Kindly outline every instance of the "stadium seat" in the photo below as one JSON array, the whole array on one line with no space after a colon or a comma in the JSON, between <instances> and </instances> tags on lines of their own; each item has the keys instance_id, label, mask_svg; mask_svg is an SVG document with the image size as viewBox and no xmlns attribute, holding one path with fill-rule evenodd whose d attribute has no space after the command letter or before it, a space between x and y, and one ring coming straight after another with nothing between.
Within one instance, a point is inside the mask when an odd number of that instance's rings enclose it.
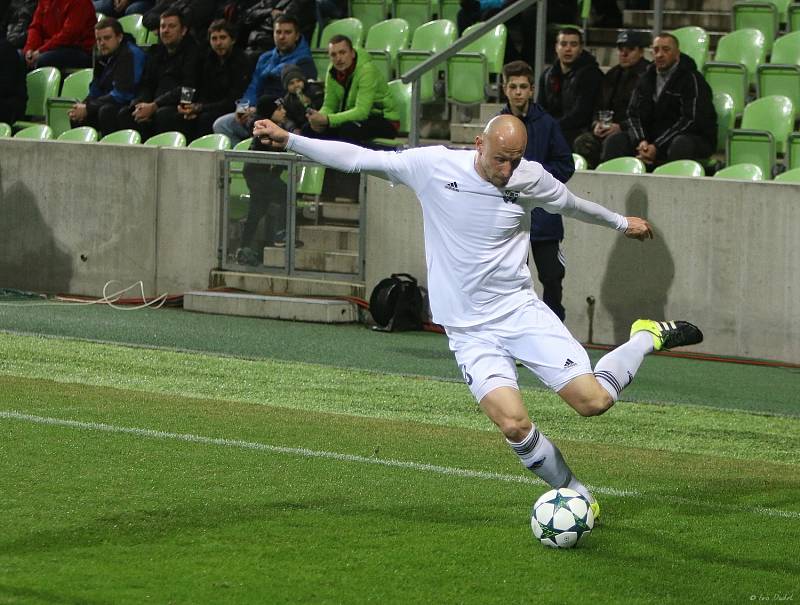
<instances>
[{"instance_id":1,"label":"stadium seat","mask_svg":"<svg viewBox=\"0 0 800 605\"><path fill-rule=\"evenodd\" d=\"M143 145L161 147L186 147L186 139L184 135L177 131L169 131L154 135L145 141Z\"/></svg>"},{"instance_id":2,"label":"stadium seat","mask_svg":"<svg viewBox=\"0 0 800 605\"><path fill-rule=\"evenodd\" d=\"M645 164L637 158L633 157L618 157L599 164L595 169L596 172L608 173L609 172L631 174L646 174L646 169Z\"/></svg>"},{"instance_id":3,"label":"stadium seat","mask_svg":"<svg viewBox=\"0 0 800 605\"><path fill-rule=\"evenodd\" d=\"M800 168L795 168L782 173L775 176L774 180L778 182L795 183L800 184Z\"/></svg>"},{"instance_id":4,"label":"stadium seat","mask_svg":"<svg viewBox=\"0 0 800 605\"><path fill-rule=\"evenodd\" d=\"M385 0L350 0L350 6L349 15L360 20L365 30L369 31L373 26L386 20L389 11Z\"/></svg>"},{"instance_id":5,"label":"stadium seat","mask_svg":"<svg viewBox=\"0 0 800 605\"><path fill-rule=\"evenodd\" d=\"M778 11L779 21L782 24L788 24L788 10L790 6L794 0L767 0L776 6Z\"/></svg>"},{"instance_id":6,"label":"stadium seat","mask_svg":"<svg viewBox=\"0 0 800 605\"><path fill-rule=\"evenodd\" d=\"M141 143L141 135L136 130L128 129L124 129L110 133L101 138L99 142L102 143L122 144L131 145L136 145Z\"/></svg>"},{"instance_id":7,"label":"stadium seat","mask_svg":"<svg viewBox=\"0 0 800 605\"><path fill-rule=\"evenodd\" d=\"M792 32L796 31L800 31L800 3L795 2L795 3L790 4L787 10L787 29Z\"/></svg>"},{"instance_id":8,"label":"stadium seat","mask_svg":"<svg viewBox=\"0 0 800 605\"><path fill-rule=\"evenodd\" d=\"M25 139L48 140L52 140L53 136L50 127L44 124L39 124L27 127L17 132L14 136L14 138Z\"/></svg>"},{"instance_id":9,"label":"stadium seat","mask_svg":"<svg viewBox=\"0 0 800 605\"><path fill-rule=\"evenodd\" d=\"M402 19L389 19L372 26L368 31L365 46L372 58L373 63L383 72L388 82L394 77L397 63L397 54L399 50L408 48L410 39L410 29L408 23Z\"/></svg>"},{"instance_id":10,"label":"stadium seat","mask_svg":"<svg viewBox=\"0 0 800 605\"><path fill-rule=\"evenodd\" d=\"M446 89L448 102L465 106L481 104L487 100L489 91L488 67L486 56L479 52L460 52L447 60L447 67L446 72L447 82Z\"/></svg>"},{"instance_id":11,"label":"stadium seat","mask_svg":"<svg viewBox=\"0 0 800 605\"><path fill-rule=\"evenodd\" d=\"M782 96L772 96L759 99L748 104L745 109L740 128L729 131L726 158L729 165L747 163L756 164L769 179L772 175L777 162L777 155L783 153L787 139L792 130L794 121L794 110L789 99Z\"/></svg>"},{"instance_id":12,"label":"stadium seat","mask_svg":"<svg viewBox=\"0 0 800 605\"><path fill-rule=\"evenodd\" d=\"M2 122L0 122L0 137L10 137L12 134L12 128L9 124Z\"/></svg>"},{"instance_id":13,"label":"stadium seat","mask_svg":"<svg viewBox=\"0 0 800 605\"><path fill-rule=\"evenodd\" d=\"M403 19L407 21L412 31L416 31L420 27L432 20L434 13L439 13L438 0L394 0L394 7L392 13L394 17Z\"/></svg>"},{"instance_id":14,"label":"stadium seat","mask_svg":"<svg viewBox=\"0 0 800 605\"><path fill-rule=\"evenodd\" d=\"M498 24L497 26L463 49L463 52L478 52L483 54L487 60L488 70L490 75L500 75L504 62L507 37L507 27L503 24ZM484 23L480 22L472 25L464 30L462 37L481 27Z\"/></svg>"},{"instance_id":15,"label":"stadium seat","mask_svg":"<svg viewBox=\"0 0 800 605\"><path fill-rule=\"evenodd\" d=\"M782 36L775 42L769 63L759 65L757 69L757 88L759 97L775 95L782 95L787 97L792 101L796 113L800 108L800 32L794 32L789 34Z\"/></svg>"},{"instance_id":16,"label":"stadium seat","mask_svg":"<svg viewBox=\"0 0 800 605\"><path fill-rule=\"evenodd\" d=\"M401 80L397 79L389 82L388 86L394 100L400 116L399 120L400 124L399 126L398 135L405 136L408 134L410 126L411 102L411 83L404 84ZM398 148L403 142L397 139L377 138L371 141L376 145L382 147Z\"/></svg>"},{"instance_id":17,"label":"stadium seat","mask_svg":"<svg viewBox=\"0 0 800 605\"><path fill-rule=\"evenodd\" d=\"M87 97L93 76L93 71L90 67L70 74L64 81L60 95L56 97L51 97L46 100L46 123L52 128L55 138L72 127L69 118L68 113L75 103L83 100Z\"/></svg>"},{"instance_id":18,"label":"stadium seat","mask_svg":"<svg viewBox=\"0 0 800 605\"><path fill-rule=\"evenodd\" d=\"M19 129L34 125L45 120L47 99L57 96L61 81L60 71L54 67L42 67L29 72L26 77L26 82L28 97L25 113L32 121L21 120L14 123L14 128Z\"/></svg>"},{"instance_id":19,"label":"stadium seat","mask_svg":"<svg viewBox=\"0 0 800 605\"><path fill-rule=\"evenodd\" d=\"M438 18L449 20L453 22L457 22L457 16L460 9L460 0L440 0L440 10Z\"/></svg>"},{"instance_id":20,"label":"stadium seat","mask_svg":"<svg viewBox=\"0 0 800 605\"><path fill-rule=\"evenodd\" d=\"M159 35L158 31L148 31L145 46L150 46L159 43Z\"/></svg>"},{"instance_id":21,"label":"stadium seat","mask_svg":"<svg viewBox=\"0 0 800 605\"><path fill-rule=\"evenodd\" d=\"M759 30L764 36L767 55L771 51L773 42L778 35L780 19L779 10L777 6L771 2L757 1L738 1L733 3L732 12L732 30L740 30L750 28Z\"/></svg>"},{"instance_id":22,"label":"stadium seat","mask_svg":"<svg viewBox=\"0 0 800 605\"><path fill-rule=\"evenodd\" d=\"M702 177L705 173L703 166L694 160L686 159L673 161L662 165L654 169L653 174L660 175L692 177Z\"/></svg>"},{"instance_id":23,"label":"stadium seat","mask_svg":"<svg viewBox=\"0 0 800 605\"><path fill-rule=\"evenodd\" d=\"M713 102L717 116L718 131L716 152L724 152L726 147L728 132L735 126L736 113L733 99L729 94L722 92L715 92L713 96Z\"/></svg>"},{"instance_id":24,"label":"stadium seat","mask_svg":"<svg viewBox=\"0 0 800 605\"><path fill-rule=\"evenodd\" d=\"M222 150L227 150L231 148L230 138L223 134L209 134L198 138L188 144L188 148L197 149Z\"/></svg>"},{"instance_id":25,"label":"stadium seat","mask_svg":"<svg viewBox=\"0 0 800 605\"><path fill-rule=\"evenodd\" d=\"M788 135L787 141L786 164L788 169L800 168L800 132L793 132Z\"/></svg>"},{"instance_id":26,"label":"stadium seat","mask_svg":"<svg viewBox=\"0 0 800 605\"><path fill-rule=\"evenodd\" d=\"M99 137L98 133L94 128L86 126L81 126L63 132L57 136L57 140L62 141L85 142L97 142Z\"/></svg>"},{"instance_id":27,"label":"stadium seat","mask_svg":"<svg viewBox=\"0 0 800 605\"><path fill-rule=\"evenodd\" d=\"M139 14L131 14L120 17L118 21L124 32L130 34L134 39L135 43L139 46L147 46L148 31L143 24L143 15Z\"/></svg>"},{"instance_id":28,"label":"stadium seat","mask_svg":"<svg viewBox=\"0 0 800 605\"><path fill-rule=\"evenodd\" d=\"M297 178L296 192L301 195L313 196L317 202L321 194L324 182L326 167L316 164L298 163L295 167Z\"/></svg>"},{"instance_id":29,"label":"stadium seat","mask_svg":"<svg viewBox=\"0 0 800 605\"><path fill-rule=\"evenodd\" d=\"M588 170L588 163L586 159L581 155L573 152L572 156L575 168L575 170Z\"/></svg>"},{"instance_id":30,"label":"stadium seat","mask_svg":"<svg viewBox=\"0 0 800 605\"><path fill-rule=\"evenodd\" d=\"M741 113L745 104L750 86L755 83L757 66L764 62L766 55L766 46L764 35L756 29L748 28L735 31L725 35L719 40L716 53L713 61L706 62L703 69L703 74L714 92L726 92L732 96L738 116Z\"/></svg>"},{"instance_id":31,"label":"stadium seat","mask_svg":"<svg viewBox=\"0 0 800 605\"><path fill-rule=\"evenodd\" d=\"M404 74L427 59L434 54L453 44L457 36L457 29L453 22L441 19L426 23L414 31L410 49L398 51L398 65L400 75ZM423 103L435 100L434 83L434 76L445 67L443 63L440 67L432 69L420 79L420 98Z\"/></svg>"},{"instance_id":32,"label":"stadium seat","mask_svg":"<svg viewBox=\"0 0 800 605\"><path fill-rule=\"evenodd\" d=\"M679 41L680 51L689 56L695 61L698 70L702 71L704 65L708 57L710 39L705 29L697 26L687 26L675 30L671 32Z\"/></svg>"},{"instance_id":33,"label":"stadium seat","mask_svg":"<svg viewBox=\"0 0 800 605\"><path fill-rule=\"evenodd\" d=\"M727 167L715 173L714 178L735 180L758 181L764 180L764 176L760 167L756 165L747 163L743 163Z\"/></svg>"}]
</instances>

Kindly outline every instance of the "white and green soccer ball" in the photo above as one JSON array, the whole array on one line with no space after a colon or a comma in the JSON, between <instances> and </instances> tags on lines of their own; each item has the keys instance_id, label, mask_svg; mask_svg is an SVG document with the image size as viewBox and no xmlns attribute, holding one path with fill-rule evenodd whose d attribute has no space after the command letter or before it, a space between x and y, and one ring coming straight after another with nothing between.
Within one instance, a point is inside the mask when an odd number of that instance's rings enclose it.
<instances>
[{"instance_id":1,"label":"white and green soccer ball","mask_svg":"<svg viewBox=\"0 0 800 605\"><path fill-rule=\"evenodd\" d=\"M536 539L546 546L557 548L570 548L576 546L585 536L590 534L594 525L594 515L586 498L574 490L565 488L551 490L543 494L533 505L531 520L532 531Z\"/></svg>"}]
</instances>

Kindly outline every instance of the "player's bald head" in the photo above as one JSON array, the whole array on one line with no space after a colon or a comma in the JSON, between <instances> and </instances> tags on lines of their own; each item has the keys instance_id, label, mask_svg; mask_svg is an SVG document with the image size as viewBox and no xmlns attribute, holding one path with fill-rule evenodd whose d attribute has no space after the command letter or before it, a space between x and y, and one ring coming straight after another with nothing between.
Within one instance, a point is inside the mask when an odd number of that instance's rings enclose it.
<instances>
[{"instance_id":1,"label":"player's bald head","mask_svg":"<svg viewBox=\"0 0 800 605\"><path fill-rule=\"evenodd\" d=\"M494 118L488 122L482 134L476 137L476 147L477 151L476 168L480 176L497 187L505 187L514 171L522 159L527 143L527 130L523 122L512 115L502 115Z\"/></svg>"}]
</instances>

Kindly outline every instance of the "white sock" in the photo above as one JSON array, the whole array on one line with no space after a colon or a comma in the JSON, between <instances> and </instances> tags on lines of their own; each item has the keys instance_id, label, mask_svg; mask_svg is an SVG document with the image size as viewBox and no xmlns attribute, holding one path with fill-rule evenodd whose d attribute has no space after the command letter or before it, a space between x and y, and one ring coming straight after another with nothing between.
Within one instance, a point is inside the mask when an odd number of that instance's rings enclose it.
<instances>
[{"instance_id":1,"label":"white sock","mask_svg":"<svg viewBox=\"0 0 800 605\"><path fill-rule=\"evenodd\" d=\"M641 331L634 334L629 341L603 356L597 363L594 370L594 374L600 383L609 393L615 402L618 399L620 392L631 383L643 360L645 355L654 350L653 337L649 332Z\"/></svg>"},{"instance_id":2,"label":"white sock","mask_svg":"<svg viewBox=\"0 0 800 605\"><path fill-rule=\"evenodd\" d=\"M549 485L554 488L568 487L584 495L590 502L594 501L586 487L575 478L559 450L547 437L540 433L536 426L533 426L530 432L521 442L515 443L507 440L509 444L525 466Z\"/></svg>"}]
</instances>

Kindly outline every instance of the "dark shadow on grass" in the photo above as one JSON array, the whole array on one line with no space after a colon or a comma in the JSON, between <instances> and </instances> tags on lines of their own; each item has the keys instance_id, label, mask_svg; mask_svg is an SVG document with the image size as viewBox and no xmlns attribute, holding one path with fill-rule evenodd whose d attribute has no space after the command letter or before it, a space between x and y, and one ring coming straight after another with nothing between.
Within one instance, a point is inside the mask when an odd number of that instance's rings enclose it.
<instances>
[{"instance_id":1,"label":"dark shadow on grass","mask_svg":"<svg viewBox=\"0 0 800 605\"><path fill-rule=\"evenodd\" d=\"M33 601L38 602L51 603L59 605L102 605L111 604L112 601L101 600L84 597L77 597L54 592L31 588L23 587L11 586L4 584L0 584L0 600L4 601L3 597L9 597L23 603Z\"/></svg>"}]
</instances>

